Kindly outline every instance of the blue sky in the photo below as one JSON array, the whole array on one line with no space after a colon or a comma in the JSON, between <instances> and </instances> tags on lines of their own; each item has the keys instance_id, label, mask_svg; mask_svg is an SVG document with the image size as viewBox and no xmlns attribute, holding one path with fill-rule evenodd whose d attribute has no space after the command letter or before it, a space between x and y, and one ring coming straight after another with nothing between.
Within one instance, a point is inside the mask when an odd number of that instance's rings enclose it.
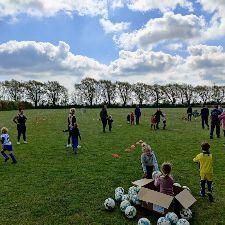
<instances>
[{"instance_id":1,"label":"blue sky","mask_svg":"<svg viewBox=\"0 0 225 225\"><path fill-rule=\"evenodd\" d=\"M165 1L153 0L89 0L85 2L81 0L67 1L57 0L59 1L48 0L27 1L27 4L10 0L6 1L0 0L0 80L13 77L24 80L31 79L32 75L35 79L44 80L58 80L66 82L71 79L76 82L87 76L91 76L97 79L123 80L133 82L141 81L150 83L159 82L182 82L188 74L193 74L186 81L190 83L209 84L215 81L224 82L225 67L224 63L225 31L225 4L218 0L169 0ZM33 58L33 67L29 66ZM207 64L211 65L210 72Z\"/></svg>"}]
</instances>

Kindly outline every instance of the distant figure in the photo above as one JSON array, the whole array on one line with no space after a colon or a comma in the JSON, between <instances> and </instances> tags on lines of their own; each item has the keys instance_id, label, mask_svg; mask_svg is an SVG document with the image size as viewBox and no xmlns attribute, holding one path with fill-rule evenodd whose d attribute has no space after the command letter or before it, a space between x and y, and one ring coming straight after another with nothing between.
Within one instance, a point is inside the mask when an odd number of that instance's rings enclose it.
<instances>
[{"instance_id":1,"label":"distant figure","mask_svg":"<svg viewBox=\"0 0 225 225\"><path fill-rule=\"evenodd\" d=\"M101 112L100 113L100 117L102 124L103 128L103 132L105 132L105 128L106 128L108 116L107 111L106 105L105 104L102 108Z\"/></svg>"},{"instance_id":2,"label":"distant figure","mask_svg":"<svg viewBox=\"0 0 225 225\"><path fill-rule=\"evenodd\" d=\"M79 145L78 144L78 137L79 137L81 141L81 138L80 131L79 131L77 123L75 123L72 127L71 132L70 130L72 139L72 145L74 153L77 154L77 150Z\"/></svg>"},{"instance_id":3,"label":"distant figure","mask_svg":"<svg viewBox=\"0 0 225 225\"><path fill-rule=\"evenodd\" d=\"M160 117L161 116L163 116L163 114L160 108L158 108L156 113L154 114L156 119L156 129L159 129Z\"/></svg>"},{"instance_id":4,"label":"distant figure","mask_svg":"<svg viewBox=\"0 0 225 225\"><path fill-rule=\"evenodd\" d=\"M166 123L167 117L166 119L166 114L164 112L162 121L163 123L163 128L165 131L166 127Z\"/></svg>"},{"instance_id":5,"label":"distant figure","mask_svg":"<svg viewBox=\"0 0 225 225\"><path fill-rule=\"evenodd\" d=\"M202 125L202 129L206 128L205 127L205 124L209 130L208 120L209 114L209 110L207 106L205 105L204 104L202 110L201 108L201 113Z\"/></svg>"},{"instance_id":6,"label":"distant figure","mask_svg":"<svg viewBox=\"0 0 225 225\"><path fill-rule=\"evenodd\" d=\"M224 112L219 116L219 120L220 120L222 124L222 128L224 133L224 138L225 136L225 112Z\"/></svg>"},{"instance_id":7,"label":"distant figure","mask_svg":"<svg viewBox=\"0 0 225 225\"><path fill-rule=\"evenodd\" d=\"M67 148L70 147L71 147L70 141L71 143L72 134L71 132L72 128L76 122L76 118L75 113L76 112L75 108L71 108L69 112L69 114L67 120L68 126L67 124L69 135L67 141Z\"/></svg>"},{"instance_id":8,"label":"distant figure","mask_svg":"<svg viewBox=\"0 0 225 225\"><path fill-rule=\"evenodd\" d=\"M187 110L188 120L189 121L191 121L193 110L192 112L192 107L190 105Z\"/></svg>"},{"instance_id":9,"label":"distant figure","mask_svg":"<svg viewBox=\"0 0 225 225\"><path fill-rule=\"evenodd\" d=\"M210 139L213 139L213 135L215 127L216 127L216 132L217 138L220 138L220 123L219 116L221 113L222 112L218 110L218 105L215 105L213 110L211 112L211 126L210 135Z\"/></svg>"},{"instance_id":10,"label":"distant figure","mask_svg":"<svg viewBox=\"0 0 225 225\"><path fill-rule=\"evenodd\" d=\"M20 140L21 134L23 135L23 139L25 144L27 144L26 133L26 124L27 118L24 114L24 112L22 108L19 108L19 112L13 119L13 123L14 121L17 125L18 136L17 137L17 144L20 144Z\"/></svg>"},{"instance_id":11,"label":"distant figure","mask_svg":"<svg viewBox=\"0 0 225 225\"><path fill-rule=\"evenodd\" d=\"M141 115L141 111L138 105L137 105L135 109L136 125L140 124L139 123L139 122Z\"/></svg>"},{"instance_id":12,"label":"distant figure","mask_svg":"<svg viewBox=\"0 0 225 225\"><path fill-rule=\"evenodd\" d=\"M113 119L111 115L109 115L108 120L109 131L113 130L112 129L112 127Z\"/></svg>"},{"instance_id":13,"label":"distant figure","mask_svg":"<svg viewBox=\"0 0 225 225\"><path fill-rule=\"evenodd\" d=\"M194 110L193 114L195 121L199 115L199 112L196 110Z\"/></svg>"},{"instance_id":14,"label":"distant figure","mask_svg":"<svg viewBox=\"0 0 225 225\"><path fill-rule=\"evenodd\" d=\"M224 111L222 106L220 105L218 108L218 109L222 114L223 112Z\"/></svg>"},{"instance_id":15,"label":"distant figure","mask_svg":"<svg viewBox=\"0 0 225 225\"><path fill-rule=\"evenodd\" d=\"M133 125L134 125L134 112L131 112L130 115L130 124Z\"/></svg>"},{"instance_id":16,"label":"distant figure","mask_svg":"<svg viewBox=\"0 0 225 225\"><path fill-rule=\"evenodd\" d=\"M151 130L153 128L155 131L156 127L156 118L154 114L153 114L150 119Z\"/></svg>"},{"instance_id":17,"label":"distant figure","mask_svg":"<svg viewBox=\"0 0 225 225\"><path fill-rule=\"evenodd\" d=\"M129 125L130 121L130 114L128 114L127 117L127 122Z\"/></svg>"}]
</instances>

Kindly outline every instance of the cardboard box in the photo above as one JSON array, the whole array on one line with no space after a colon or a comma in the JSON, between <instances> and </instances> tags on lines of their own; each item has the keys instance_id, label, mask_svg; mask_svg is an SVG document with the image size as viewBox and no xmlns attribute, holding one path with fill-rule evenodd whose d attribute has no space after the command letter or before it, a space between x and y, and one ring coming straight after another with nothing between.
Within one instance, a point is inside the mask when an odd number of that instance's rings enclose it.
<instances>
[{"instance_id":1,"label":"cardboard box","mask_svg":"<svg viewBox=\"0 0 225 225\"><path fill-rule=\"evenodd\" d=\"M174 211L174 203L179 209L179 207L188 208L196 202L196 200L189 191L180 187L174 186L173 190L174 192L174 196L167 195L159 192L159 187L154 186L154 180L150 179L143 179L132 182L133 185L141 187L141 188L138 194L141 204L141 206L151 211L153 211L160 214L160 215L164 215L169 212Z\"/></svg>"}]
</instances>

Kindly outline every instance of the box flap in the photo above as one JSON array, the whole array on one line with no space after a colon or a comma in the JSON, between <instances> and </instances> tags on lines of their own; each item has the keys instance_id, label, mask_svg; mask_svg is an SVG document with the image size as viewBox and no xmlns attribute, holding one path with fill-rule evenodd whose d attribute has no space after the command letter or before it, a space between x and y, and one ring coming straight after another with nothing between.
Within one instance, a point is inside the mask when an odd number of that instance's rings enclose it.
<instances>
[{"instance_id":1,"label":"box flap","mask_svg":"<svg viewBox=\"0 0 225 225\"><path fill-rule=\"evenodd\" d=\"M184 208L188 208L192 205L197 201L188 190L185 189L182 191L177 195L175 197L180 203Z\"/></svg>"},{"instance_id":2,"label":"box flap","mask_svg":"<svg viewBox=\"0 0 225 225\"><path fill-rule=\"evenodd\" d=\"M170 205L173 200L173 196L171 196L158 192L145 188L141 188L138 194L139 199L142 201L143 201L155 204L159 206L161 206L167 209L168 209Z\"/></svg>"},{"instance_id":3,"label":"box flap","mask_svg":"<svg viewBox=\"0 0 225 225\"><path fill-rule=\"evenodd\" d=\"M141 187L153 181L153 179L149 179L143 178L145 179L141 179L133 182L131 183L137 186L140 186Z\"/></svg>"}]
</instances>

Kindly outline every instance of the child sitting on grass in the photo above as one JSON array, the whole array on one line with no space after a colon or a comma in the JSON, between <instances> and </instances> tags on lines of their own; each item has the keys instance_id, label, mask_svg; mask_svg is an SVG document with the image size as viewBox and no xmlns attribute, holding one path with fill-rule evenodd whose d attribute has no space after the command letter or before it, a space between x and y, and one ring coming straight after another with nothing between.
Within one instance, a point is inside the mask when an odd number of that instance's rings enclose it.
<instances>
[{"instance_id":1,"label":"child sitting on grass","mask_svg":"<svg viewBox=\"0 0 225 225\"><path fill-rule=\"evenodd\" d=\"M174 181L171 175L170 175L172 167L170 163L168 163L164 162L161 167L161 169L162 175L156 178L153 185L161 187L160 188L160 192L168 195L173 196L174 194L173 189L173 185Z\"/></svg>"},{"instance_id":2,"label":"child sitting on grass","mask_svg":"<svg viewBox=\"0 0 225 225\"><path fill-rule=\"evenodd\" d=\"M78 143L78 137L79 137L81 141L81 138L80 131L79 131L77 123L75 123L71 130L72 141L72 145L74 153L77 154L77 150L79 146Z\"/></svg>"},{"instance_id":3,"label":"child sitting on grass","mask_svg":"<svg viewBox=\"0 0 225 225\"><path fill-rule=\"evenodd\" d=\"M6 127L3 127L1 130L2 136L1 134L1 138L2 148L1 153L5 160L3 161L7 162L8 161L10 156L12 160L12 164L18 163L17 162L17 161L14 154L13 153L12 145L9 139L8 130ZM9 156L6 154L5 151L8 151L9 152Z\"/></svg>"},{"instance_id":4,"label":"child sitting on grass","mask_svg":"<svg viewBox=\"0 0 225 225\"><path fill-rule=\"evenodd\" d=\"M151 121L151 130L153 127L155 131L156 127L156 118L154 114L151 116L150 123Z\"/></svg>"},{"instance_id":5,"label":"child sitting on grass","mask_svg":"<svg viewBox=\"0 0 225 225\"><path fill-rule=\"evenodd\" d=\"M205 185L207 182L208 191L207 196L208 194L209 201L212 202L214 201L212 194L212 188L213 170L213 160L212 155L210 152L210 147L209 143L205 142L201 143L202 153L198 154L193 160L194 162L199 163L200 169L200 174L201 182L200 180L201 186L200 195L201 197L205 197Z\"/></svg>"},{"instance_id":6,"label":"child sitting on grass","mask_svg":"<svg viewBox=\"0 0 225 225\"><path fill-rule=\"evenodd\" d=\"M143 145L143 152L141 156L141 163L144 174L143 177L145 178L152 179L152 172L158 170L158 165L155 154L154 153L149 145Z\"/></svg>"}]
</instances>

